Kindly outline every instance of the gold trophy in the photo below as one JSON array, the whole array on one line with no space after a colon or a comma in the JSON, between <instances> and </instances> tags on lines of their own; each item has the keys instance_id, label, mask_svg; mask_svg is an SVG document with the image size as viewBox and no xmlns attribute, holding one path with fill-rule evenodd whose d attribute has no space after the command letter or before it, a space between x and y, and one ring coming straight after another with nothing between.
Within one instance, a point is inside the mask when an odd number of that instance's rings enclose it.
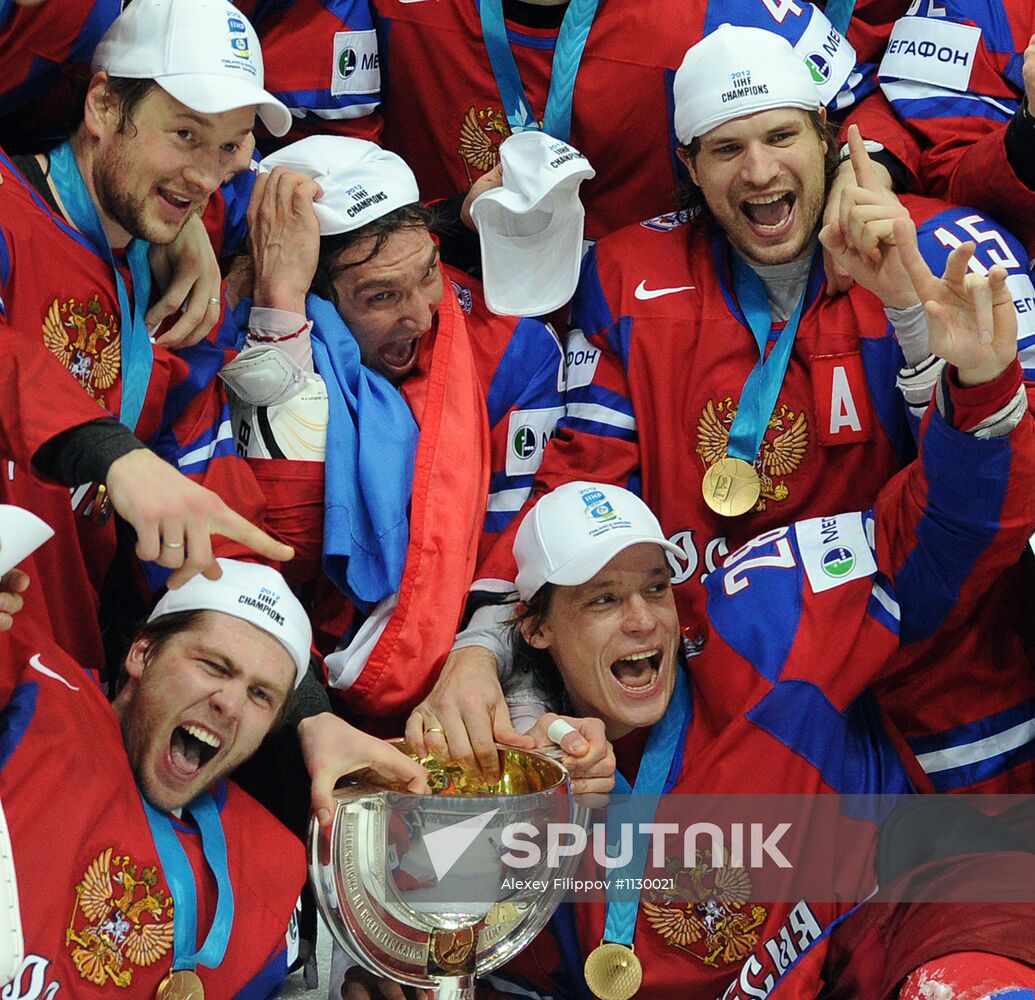
<instances>
[{"instance_id":1,"label":"gold trophy","mask_svg":"<svg viewBox=\"0 0 1035 1000\"><path fill-rule=\"evenodd\" d=\"M314 820L310 830L310 877L322 916L340 945L366 970L399 983L427 990L434 1000L473 1000L475 978L503 964L524 948L548 921L565 894L564 882L578 860L550 847L549 824L586 824L588 812L576 803L565 767L545 754L498 746L500 779L492 783L476 781L457 765L424 758L433 795L418 795L361 784L336 790L337 807L331 826L322 830ZM408 745L395 744L416 758Z\"/></svg>"}]
</instances>

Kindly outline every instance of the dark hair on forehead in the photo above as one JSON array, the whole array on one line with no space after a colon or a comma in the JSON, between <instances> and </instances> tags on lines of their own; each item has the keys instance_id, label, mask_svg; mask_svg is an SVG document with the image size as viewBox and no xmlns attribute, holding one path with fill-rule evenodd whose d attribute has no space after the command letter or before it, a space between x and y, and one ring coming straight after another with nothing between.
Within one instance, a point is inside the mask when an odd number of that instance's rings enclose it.
<instances>
[{"instance_id":1,"label":"dark hair on forehead","mask_svg":"<svg viewBox=\"0 0 1035 1000\"><path fill-rule=\"evenodd\" d=\"M334 281L344 271L367 263L379 254L393 233L408 229L423 229L433 233L440 221L439 213L432 207L416 202L396 209L358 229L343 233L321 237L318 262L310 290L316 295L331 302L337 309L339 303ZM345 264L339 263L340 257L347 251L368 241L373 241L368 252L362 259Z\"/></svg>"},{"instance_id":2,"label":"dark hair on forehead","mask_svg":"<svg viewBox=\"0 0 1035 1000\"><path fill-rule=\"evenodd\" d=\"M106 85L106 92L108 99L117 105L118 110L117 131L122 134L135 134L136 130L132 118L139 105L150 92L159 86L154 79L140 79L109 76ZM83 120L86 94L88 89L88 84L83 87L81 98L78 103L78 117L75 123L77 127Z\"/></svg>"},{"instance_id":3,"label":"dark hair on forehead","mask_svg":"<svg viewBox=\"0 0 1035 1000\"><path fill-rule=\"evenodd\" d=\"M808 123L821 141L826 141L827 149L824 159L824 191L829 190L829 186L838 165L838 157L840 148L838 127L823 117L819 111L814 110L805 112ZM694 182L688 171L676 194L677 208L681 221L688 221L698 214L710 215L701 190ZM679 144L678 149L692 159L697 156L701 149L700 136L688 144Z\"/></svg>"}]
</instances>

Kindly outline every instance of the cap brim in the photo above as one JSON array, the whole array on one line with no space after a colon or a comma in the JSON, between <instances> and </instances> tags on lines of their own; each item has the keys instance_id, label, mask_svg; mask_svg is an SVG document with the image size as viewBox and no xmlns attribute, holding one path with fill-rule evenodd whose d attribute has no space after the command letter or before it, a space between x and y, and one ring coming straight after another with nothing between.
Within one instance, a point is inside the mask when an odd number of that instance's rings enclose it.
<instances>
[{"instance_id":1,"label":"cap brim","mask_svg":"<svg viewBox=\"0 0 1035 1000\"><path fill-rule=\"evenodd\" d=\"M156 82L177 101L202 114L218 114L244 107L254 106L258 116L271 134L279 137L288 132L291 126L292 116L287 106L265 90L244 80L231 79L224 75L208 74L183 74L156 78Z\"/></svg>"},{"instance_id":2,"label":"cap brim","mask_svg":"<svg viewBox=\"0 0 1035 1000\"><path fill-rule=\"evenodd\" d=\"M653 536L641 535L625 538L620 545L614 546L614 538L604 535L592 545L584 549L576 556L552 572L543 582L563 586L578 586L589 581L617 556L626 550L638 544L653 544L678 557L684 558L685 554L671 542L661 540Z\"/></svg>"},{"instance_id":3,"label":"cap brim","mask_svg":"<svg viewBox=\"0 0 1035 1000\"><path fill-rule=\"evenodd\" d=\"M549 313L563 306L571 299L577 285L581 263L584 214L580 206L562 214L556 213L545 230L535 235L510 235L499 231L492 216L484 210L478 226L485 300L490 310L498 315L537 316Z\"/></svg>"}]
</instances>

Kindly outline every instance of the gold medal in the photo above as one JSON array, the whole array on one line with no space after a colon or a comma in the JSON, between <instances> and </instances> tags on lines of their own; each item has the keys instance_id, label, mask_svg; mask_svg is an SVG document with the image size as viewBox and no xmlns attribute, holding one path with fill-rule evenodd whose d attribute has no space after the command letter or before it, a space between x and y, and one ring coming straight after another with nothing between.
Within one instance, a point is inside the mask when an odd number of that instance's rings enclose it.
<instances>
[{"instance_id":1,"label":"gold medal","mask_svg":"<svg viewBox=\"0 0 1035 1000\"><path fill-rule=\"evenodd\" d=\"M758 503L761 490L760 480L754 466L743 460L727 456L714 463L706 470L702 483L702 492L707 505L714 511L722 516L733 517L747 513Z\"/></svg>"},{"instance_id":2,"label":"gold medal","mask_svg":"<svg viewBox=\"0 0 1035 1000\"><path fill-rule=\"evenodd\" d=\"M166 975L159 985L155 996L156 1000L204 1000L204 989L201 979L191 970L173 971Z\"/></svg>"},{"instance_id":3,"label":"gold medal","mask_svg":"<svg viewBox=\"0 0 1035 1000\"><path fill-rule=\"evenodd\" d=\"M584 968L585 979L592 993L600 1000L630 1000L638 991L642 982L642 966L631 947L619 943L603 942L587 956Z\"/></svg>"}]
</instances>

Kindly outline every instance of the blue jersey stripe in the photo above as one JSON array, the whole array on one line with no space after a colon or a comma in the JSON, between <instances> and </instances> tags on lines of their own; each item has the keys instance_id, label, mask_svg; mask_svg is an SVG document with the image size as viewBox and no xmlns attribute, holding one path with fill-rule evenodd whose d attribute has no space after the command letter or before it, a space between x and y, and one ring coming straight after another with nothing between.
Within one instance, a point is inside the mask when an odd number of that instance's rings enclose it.
<instances>
[{"instance_id":1,"label":"blue jersey stripe","mask_svg":"<svg viewBox=\"0 0 1035 1000\"><path fill-rule=\"evenodd\" d=\"M919 120L941 118L962 118L979 116L993 122L1003 123L1009 121L1019 102L1005 98L999 99L1004 106L1010 108L1009 113L995 104L974 98L946 93L945 95L924 97L912 99L896 98L890 101L898 117L905 120L914 119Z\"/></svg>"},{"instance_id":2,"label":"blue jersey stripe","mask_svg":"<svg viewBox=\"0 0 1035 1000\"><path fill-rule=\"evenodd\" d=\"M4 768L13 753L17 748L34 718L40 686L34 682L22 682L14 689L8 702L0 712L0 771Z\"/></svg>"},{"instance_id":3,"label":"blue jersey stripe","mask_svg":"<svg viewBox=\"0 0 1035 1000\"><path fill-rule=\"evenodd\" d=\"M764 698L747 713L747 718L817 769L828 786L844 795L905 794L914 790L901 760L888 738L876 700L867 692L854 701L843 713L833 706L817 686L802 680L779 681Z\"/></svg>"},{"instance_id":4,"label":"blue jersey stripe","mask_svg":"<svg viewBox=\"0 0 1035 1000\"><path fill-rule=\"evenodd\" d=\"M925 594L923 602L914 601L903 607L901 634L903 644L924 640L934 633L957 604L962 587L973 572L974 564L996 537L1009 479L1012 451L1010 439L981 440L950 428L938 412L933 412L921 445L928 484L926 510L916 526L917 544L895 576L895 588L899 595L912 593ZM969 511L965 526L954 511ZM959 469L974 470L969 476L960 477Z\"/></svg>"}]
</instances>

